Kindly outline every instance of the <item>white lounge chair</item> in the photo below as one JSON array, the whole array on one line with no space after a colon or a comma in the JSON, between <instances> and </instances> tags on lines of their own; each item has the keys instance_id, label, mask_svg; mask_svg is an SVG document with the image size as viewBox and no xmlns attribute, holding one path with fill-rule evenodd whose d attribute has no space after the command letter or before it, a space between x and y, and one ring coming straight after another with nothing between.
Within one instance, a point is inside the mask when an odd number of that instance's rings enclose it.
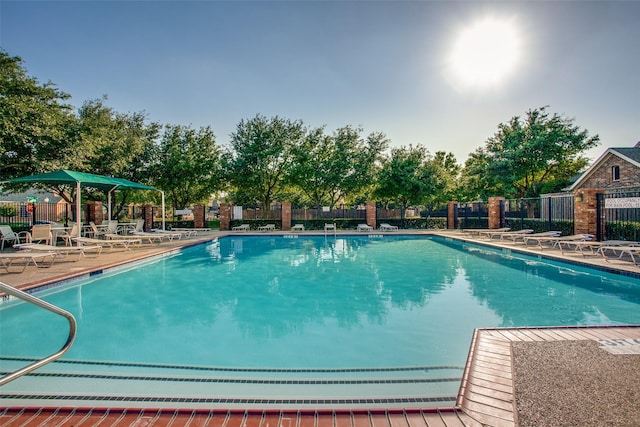
<instances>
[{"instance_id":1,"label":"white lounge chair","mask_svg":"<svg viewBox=\"0 0 640 427\"><path fill-rule=\"evenodd\" d=\"M373 231L373 227L372 227L367 224L358 224L357 226L357 230L358 232L363 231Z\"/></svg>"},{"instance_id":2,"label":"white lounge chair","mask_svg":"<svg viewBox=\"0 0 640 427\"><path fill-rule=\"evenodd\" d=\"M14 242L11 244L20 244L21 235L26 238L26 232L20 233L16 233L12 230L11 226L6 225L2 225L0 228L0 239L2 239L0 250L4 250L5 242Z\"/></svg>"},{"instance_id":3,"label":"white lounge chair","mask_svg":"<svg viewBox=\"0 0 640 427\"><path fill-rule=\"evenodd\" d=\"M15 261L20 260L24 261L23 268L18 273L24 272L29 265L32 264L37 267L43 266L37 263L43 261L50 256L52 261L45 267L50 267L55 259L57 253L53 252L39 252L37 253L25 251L17 251L19 252L0 253L0 267L5 269L6 273L10 273L9 269Z\"/></svg>"},{"instance_id":4,"label":"white lounge chair","mask_svg":"<svg viewBox=\"0 0 640 427\"><path fill-rule=\"evenodd\" d=\"M22 244L14 245L15 248L21 251L40 252L50 252L55 253L56 257L62 259L66 259L67 256L74 253L78 255L78 261L81 257L86 256L86 251L96 252L99 256L102 251L102 247L97 245L93 246L62 246L60 247L51 245L34 243L26 243Z\"/></svg>"},{"instance_id":5,"label":"white lounge chair","mask_svg":"<svg viewBox=\"0 0 640 427\"><path fill-rule=\"evenodd\" d=\"M636 257L640 254L640 246L603 246L598 249L597 253L604 257L605 261L610 262L610 257L606 257L606 251L609 250L613 252L615 257L617 253L617 259L622 260L624 255L628 255L633 263L640 266L639 261Z\"/></svg>"},{"instance_id":6,"label":"white lounge chair","mask_svg":"<svg viewBox=\"0 0 640 427\"><path fill-rule=\"evenodd\" d=\"M398 231L398 226L393 226L387 223L381 223L379 229L381 231Z\"/></svg>"},{"instance_id":7,"label":"white lounge chair","mask_svg":"<svg viewBox=\"0 0 640 427\"><path fill-rule=\"evenodd\" d=\"M245 232L250 230L250 225L248 224L240 224L242 225L232 227L232 231L241 231Z\"/></svg>"},{"instance_id":8,"label":"white lounge chair","mask_svg":"<svg viewBox=\"0 0 640 427\"><path fill-rule=\"evenodd\" d=\"M472 235L484 236L490 239L500 234L510 232L511 228L509 227L500 227L502 228L490 229L467 229L462 231L466 233ZM534 232L531 229L530 232Z\"/></svg>"},{"instance_id":9,"label":"white lounge chair","mask_svg":"<svg viewBox=\"0 0 640 427\"><path fill-rule=\"evenodd\" d=\"M544 249L543 244L548 244L552 248L560 247L561 244L566 243L571 243L581 241L587 241L593 239L593 235L589 234L575 234L577 235L559 236L537 236L533 235L529 236L525 236L523 239L525 246L532 242L536 242L536 244L541 250Z\"/></svg>"},{"instance_id":10,"label":"white lounge chair","mask_svg":"<svg viewBox=\"0 0 640 427\"><path fill-rule=\"evenodd\" d=\"M117 234L106 234L105 237L108 240L126 240L132 238L139 239L143 242L147 242L150 244L156 243L160 243L167 237L161 233L135 233L135 234L128 236Z\"/></svg>"},{"instance_id":11,"label":"white lounge chair","mask_svg":"<svg viewBox=\"0 0 640 427\"><path fill-rule=\"evenodd\" d=\"M505 232L500 232L495 234L496 236L500 236L500 240L510 240L515 241L522 238L522 236L527 234L531 234L535 231L532 229L521 229L521 230ZM491 240L494 236L494 234L486 234Z\"/></svg>"},{"instance_id":12,"label":"white lounge chair","mask_svg":"<svg viewBox=\"0 0 640 427\"><path fill-rule=\"evenodd\" d=\"M81 237L79 238L77 237L72 239L82 246L95 246L108 247L111 251L116 247L120 246L127 250L131 250L130 246L137 244L139 245L142 244L142 239L138 238L130 238L112 239L110 240L93 238Z\"/></svg>"},{"instance_id":13,"label":"white lounge chair","mask_svg":"<svg viewBox=\"0 0 640 427\"><path fill-rule=\"evenodd\" d=\"M305 228L303 224L296 224L292 226L291 229L292 232L300 232L305 231Z\"/></svg>"},{"instance_id":14,"label":"white lounge chair","mask_svg":"<svg viewBox=\"0 0 640 427\"><path fill-rule=\"evenodd\" d=\"M547 238L553 237L555 238L559 237L563 233L560 231L546 231L548 232L531 233L519 236L512 236L511 240L515 243L519 243L521 240L523 244L528 245L529 242L543 240Z\"/></svg>"},{"instance_id":15,"label":"white lounge chair","mask_svg":"<svg viewBox=\"0 0 640 427\"><path fill-rule=\"evenodd\" d=\"M266 232L274 231L275 229L275 224L267 224L263 226L260 226L256 229L259 231Z\"/></svg>"},{"instance_id":16,"label":"white lounge chair","mask_svg":"<svg viewBox=\"0 0 640 427\"><path fill-rule=\"evenodd\" d=\"M137 236L151 234L160 234L164 236L166 236L169 241L173 241L174 239L179 240L183 237L184 234L180 232L175 232L167 230L155 229L153 229L150 233L142 232L131 232L131 235Z\"/></svg>"}]
</instances>

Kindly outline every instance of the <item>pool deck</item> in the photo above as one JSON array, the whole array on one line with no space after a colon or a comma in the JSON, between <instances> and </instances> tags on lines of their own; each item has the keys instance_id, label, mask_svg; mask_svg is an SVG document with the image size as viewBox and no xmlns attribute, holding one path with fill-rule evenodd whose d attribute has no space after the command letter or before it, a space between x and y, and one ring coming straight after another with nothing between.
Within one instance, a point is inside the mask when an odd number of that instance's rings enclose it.
<instances>
[{"instance_id":1,"label":"pool deck","mask_svg":"<svg viewBox=\"0 0 640 427\"><path fill-rule=\"evenodd\" d=\"M126 407L107 408L77 407L0 407L0 426L145 426L150 425L236 427L416 427L439 426L518 426L512 342L552 342L612 340L640 340L640 326L598 326L593 327L505 328L478 329L474 332L460 389L455 407L434 409L412 408L403 409L305 410L195 410L168 408L147 409ZM265 235L261 233L210 232L194 238L124 250L105 251L97 256L91 254L77 261L56 262L50 267L29 267L22 273L5 273L0 269L0 281L22 289L28 289L114 267L153 256L171 253L182 247L205 242L217 237L232 235ZM590 265L613 272L636 276L640 274L640 267L626 260L605 261L602 257L584 256L578 252L564 253L554 249L526 248L517 244L474 238L456 231L421 231L402 230L383 234L436 234L459 240L464 240L537 256L553 258L576 264ZM294 235L324 234L323 232L301 232ZM293 235L287 232L274 232L266 235ZM368 234L354 232L344 233L338 230L337 234ZM571 411L589 411L582 407ZM597 414L603 418L606 424L606 414Z\"/></svg>"}]
</instances>

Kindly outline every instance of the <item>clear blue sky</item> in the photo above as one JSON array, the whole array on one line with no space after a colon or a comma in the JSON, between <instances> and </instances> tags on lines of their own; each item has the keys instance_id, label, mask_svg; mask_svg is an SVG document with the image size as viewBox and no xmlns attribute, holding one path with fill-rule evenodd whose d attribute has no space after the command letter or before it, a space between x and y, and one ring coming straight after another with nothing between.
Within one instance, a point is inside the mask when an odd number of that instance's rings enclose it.
<instances>
[{"instance_id":1,"label":"clear blue sky","mask_svg":"<svg viewBox=\"0 0 640 427\"><path fill-rule=\"evenodd\" d=\"M277 115L314 127L326 125L328 134L345 125L362 126L365 135L376 130L386 133L394 146L424 145L433 153L439 150L453 152L460 163L497 131L498 125L533 108L549 105L549 111L574 119L577 125L601 137L601 147L588 153L594 159L608 147L628 147L640 140L640 1L493 2L428 1L60 1L0 0L0 46L11 55L23 57L28 74L42 82L51 81L72 97L71 104L79 107L84 101L108 95L107 105L122 113L145 111L152 122L212 127L220 144L225 146L239 121L259 114L269 117ZM475 84L461 81L450 59L461 33L489 17L496 23L508 22L513 32L498 36L498 41L515 40L513 44L500 46L500 54L489 62L494 65L514 54L512 65L504 64L493 70L476 71L478 59L462 67L480 80ZM491 40L461 55L491 56L485 50ZM472 39L485 39L477 34Z\"/></svg>"}]
</instances>

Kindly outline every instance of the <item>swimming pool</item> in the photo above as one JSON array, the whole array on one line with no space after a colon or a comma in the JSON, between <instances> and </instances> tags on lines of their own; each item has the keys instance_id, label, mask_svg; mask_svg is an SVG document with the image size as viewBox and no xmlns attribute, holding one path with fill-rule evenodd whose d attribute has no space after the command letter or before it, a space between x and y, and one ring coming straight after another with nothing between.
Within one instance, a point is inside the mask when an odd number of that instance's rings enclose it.
<instances>
[{"instance_id":1,"label":"swimming pool","mask_svg":"<svg viewBox=\"0 0 640 427\"><path fill-rule=\"evenodd\" d=\"M226 407L251 399L293 402L308 401L311 406L347 399L362 402L441 406L455 398L473 330L478 327L627 324L640 324L640 280L436 237L374 235L343 237L263 236L222 238L218 244L199 245L130 269L99 275L42 292L46 300L73 312L78 321L79 336L68 354L45 370L65 384L80 377L77 391L57 390L78 399L99 390L108 396L125 387L135 398L176 396L193 400L222 396L220 404ZM25 305L10 301L0 309L3 371L21 359L49 354L62 345L66 323ZM31 394L42 380L32 376L12 382L3 388ZM172 386L165 391L158 387L167 379Z\"/></svg>"}]
</instances>

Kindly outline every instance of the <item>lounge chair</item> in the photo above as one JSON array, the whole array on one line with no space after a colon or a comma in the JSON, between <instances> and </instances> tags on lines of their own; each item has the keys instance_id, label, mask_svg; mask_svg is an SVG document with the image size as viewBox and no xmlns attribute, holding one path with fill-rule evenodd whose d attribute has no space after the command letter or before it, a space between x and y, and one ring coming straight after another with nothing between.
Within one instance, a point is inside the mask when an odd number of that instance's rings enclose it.
<instances>
[{"instance_id":1,"label":"lounge chair","mask_svg":"<svg viewBox=\"0 0 640 427\"><path fill-rule=\"evenodd\" d=\"M633 263L640 266L639 261L636 257L640 254L640 246L601 246L597 252L598 254L602 255L606 262L610 262L610 257L606 257L606 251L611 250L614 254L618 254L617 259L622 260L624 255L628 255Z\"/></svg>"},{"instance_id":2,"label":"lounge chair","mask_svg":"<svg viewBox=\"0 0 640 427\"><path fill-rule=\"evenodd\" d=\"M494 234L500 237L500 240L511 240L515 241L519 239L524 235L531 234L535 231L532 229L522 229L517 231L501 232ZM488 234L489 239L492 239L494 236L493 234Z\"/></svg>"},{"instance_id":3,"label":"lounge chair","mask_svg":"<svg viewBox=\"0 0 640 427\"><path fill-rule=\"evenodd\" d=\"M139 232L131 232L131 235L138 236L148 234L160 234L167 237L169 241L173 241L175 239L180 240L185 234L181 232L177 232L173 231L157 229L152 229L151 233Z\"/></svg>"},{"instance_id":4,"label":"lounge chair","mask_svg":"<svg viewBox=\"0 0 640 427\"><path fill-rule=\"evenodd\" d=\"M543 244L550 244L551 248L555 248L564 243L570 243L578 241L585 241L593 239L593 235L589 234L575 234L577 235L561 236L546 236L542 235L538 236L536 235L524 236L523 239L525 246L529 245L530 242L534 242L541 250L544 249Z\"/></svg>"},{"instance_id":5,"label":"lounge chair","mask_svg":"<svg viewBox=\"0 0 640 427\"><path fill-rule=\"evenodd\" d=\"M614 255L618 255L614 248L625 246L640 246L640 242L627 241L623 240L606 240L601 242L590 240L586 240L582 241L565 241L558 243L558 247L564 255L564 250L573 248L573 252L580 252L584 257L586 252L591 255L598 255L601 251L603 256L605 251L613 252Z\"/></svg>"},{"instance_id":6,"label":"lounge chair","mask_svg":"<svg viewBox=\"0 0 640 427\"><path fill-rule=\"evenodd\" d=\"M31 231L26 233L25 243L43 243L49 245L53 245L53 237L50 224L37 224L32 227Z\"/></svg>"},{"instance_id":7,"label":"lounge chair","mask_svg":"<svg viewBox=\"0 0 640 427\"><path fill-rule=\"evenodd\" d=\"M4 250L5 242L13 242L12 244L20 244L21 235L26 235L26 233L15 233L10 226L6 225L2 225L0 228L0 239L2 239L0 250Z\"/></svg>"},{"instance_id":8,"label":"lounge chair","mask_svg":"<svg viewBox=\"0 0 640 427\"><path fill-rule=\"evenodd\" d=\"M469 233L471 236L476 235L481 236L485 236L491 239L495 236L502 233L510 232L511 228L509 227L500 227L502 228L490 229L467 229L462 232ZM533 232L533 230L530 231Z\"/></svg>"},{"instance_id":9,"label":"lounge chair","mask_svg":"<svg viewBox=\"0 0 640 427\"><path fill-rule=\"evenodd\" d=\"M60 247L52 245L33 243L22 244L14 245L15 248L21 251L40 252L50 252L55 253L56 257L62 259L66 259L67 256L73 253L78 254L78 261L81 257L86 256L87 251L97 252L97 255L100 255L102 251L102 247L97 245L91 246L64 246Z\"/></svg>"},{"instance_id":10,"label":"lounge chair","mask_svg":"<svg viewBox=\"0 0 640 427\"><path fill-rule=\"evenodd\" d=\"M550 237L560 237L563 231L544 231L540 233L523 233L525 234L507 236L507 239L511 240L514 243L518 243L522 242L526 245L526 240L534 240L539 238ZM509 232L504 234L510 234ZM500 239L503 240L505 239Z\"/></svg>"},{"instance_id":11,"label":"lounge chair","mask_svg":"<svg viewBox=\"0 0 640 427\"><path fill-rule=\"evenodd\" d=\"M381 223L379 227L379 230L382 231L398 231L399 228L397 226L393 226L387 223Z\"/></svg>"},{"instance_id":12,"label":"lounge chair","mask_svg":"<svg viewBox=\"0 0 640 427\"><path fill-rule=\"evenodd\" d=\"M142 244L142 239L138 238L130 238L112 239L110 240L93 238L81 237L77 237L72 239L82 246L96 246L107 247L111 250L118 246L122 247L126 250L131 250L130 246L137 244L139 245Z\"/></svg>"},{"instance_id":13,"label":"lounge chair","mask_svg":"<svg viewBox=\"0 0 640 427\"><path fill-rule=\"evenodd\" d=\"M143 242L147 242L150 244L156 243L160 243L167 237L161 233L136 233L132 235L128 236L117 234L112 234L110 233L105 235L106 240L125 240L133 238L139 239Z\"/></svg>"},{"instance_id":14,"label":"lounge chair","mask_svg":"<svg viewBox=\"0 0 640 427\"><path fill-rule=\"evenodd\" d=\"M291 229L292 232L300 232L305 231L305 228L303 224L296 224L292 226Z\"/></svg>"},{"instance_id":15,"label":"lounge chair","mask_svg":"<svg viewBox=\"0 0 640 427\"><path fill-rule=\"evenodd\" d=\"M189 238L198 236L197 235L197 231L194 229L190 229L184 228L180 229L174 228L169 229L171 230L152 229L152 232L178 233L184 238Z\"/></svg>"},{"instance_id":16,"label":"lounge chair","mask_svg":"<svg viewBox=\"0 0 640 427\"><path fill-rule=\"evenodd\" d=\"M55 259L57 253L53 252L41 252L37 253L24 251L15 252L5 253L0 254L0 267L5 269L6 273L10 273L9 269L14 262L18 260L26 261L25 262L22 269L18 273L24 272L29 265L32 264L38 268L42 265L37 263L42 261L51 256L51 262L45 267L50 267Z\"/></svg>"},{"instance_id":17,"label":"lounge chair","mask_svg":"<svg viewBox=\"0 0 640 427\"><path fill-rule=\"evenodd\" d=\"M250 225L248 224L240 224L242 225L232 227L232 231L241 231L245 232L250 230Z\"/></svg>"},{"instance_id":18,"label":"lounge chair","mask_svg":"<svg viewBox=\"0 0 640 427\"><path fill-rule=\"evenodd\" d=\"M357 226L357 230L358 232L363 231L373 231L373 227L372 227L367 224L358 224Z\"/></svg>"},{"instance_id":19,"label":"lounge chair","mask_svg":"<svg viewBox=\"0 0 640 427\"><path fill-rule=\"evenodd\" d=\"M274 231L275 229L275 224L267 224L263 226L260 226L256 229L259 231L266 232Z\"/></svg>"}]
</instances>

